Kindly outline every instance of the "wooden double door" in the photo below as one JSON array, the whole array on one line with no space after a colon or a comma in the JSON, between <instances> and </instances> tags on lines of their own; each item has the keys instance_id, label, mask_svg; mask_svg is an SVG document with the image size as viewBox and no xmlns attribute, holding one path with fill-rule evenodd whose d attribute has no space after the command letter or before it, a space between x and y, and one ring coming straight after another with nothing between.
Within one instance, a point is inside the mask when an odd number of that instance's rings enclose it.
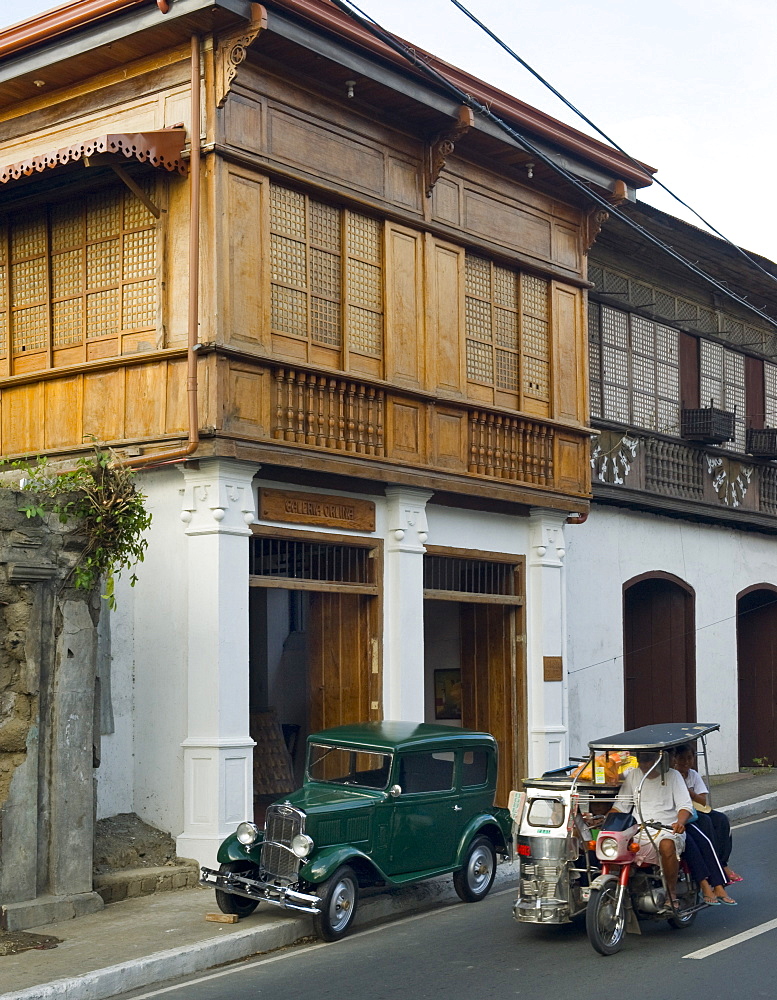
<instances>
[{"instance_id":1,"label":"wooden double door","mask_svg":"<svg viewBox=\"0 0 777 1000\"><path fill-rule=\"evenodd\" d=\"M742 767L752 766L756 760L777 764L777 591L760 587L739 597L737 604L737 640L739 727L739 762Z\"/></svg>"}]
</instances>

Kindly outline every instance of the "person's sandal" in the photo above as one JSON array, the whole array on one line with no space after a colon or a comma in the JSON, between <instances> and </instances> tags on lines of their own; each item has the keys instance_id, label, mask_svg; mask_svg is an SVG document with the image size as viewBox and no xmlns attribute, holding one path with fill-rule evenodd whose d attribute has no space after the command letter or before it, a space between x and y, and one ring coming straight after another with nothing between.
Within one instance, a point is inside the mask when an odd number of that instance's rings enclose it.
<instances>
[{"instance_id":1,"label":"person's sandal","mask_svg":"<svg viewBox=\"0 0 777 1000\"><path fill-rule=\"evenodd\" d=\"M710 906L719 905L720 899L713 895L711 896L703 896L703 900L706 905Z\"/></svg>"},{"instance_id":2,"label":"person's sandal","mask_svg":"<svg viewBox=\"0 0 777 1000\"><path fill-rule=\"evenodd\" d=\"M717 901L721 904L730 906L734 906L738 905L737 901L727 896L720 896L722 897L717 897Z\"/></svg>"}]
</instances>

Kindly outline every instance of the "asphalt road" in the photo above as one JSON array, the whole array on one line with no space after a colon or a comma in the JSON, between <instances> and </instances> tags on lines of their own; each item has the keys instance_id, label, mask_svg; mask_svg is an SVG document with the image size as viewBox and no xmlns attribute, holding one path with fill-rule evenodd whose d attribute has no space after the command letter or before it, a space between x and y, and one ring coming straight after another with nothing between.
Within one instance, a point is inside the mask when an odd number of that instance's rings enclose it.
<instances>
[{"instance_id":1,"label":"asphalt road","mask_svg":"<svg viewBox=\"0 0 777 1000\"><path fill-rule=\"evenodd\" d=\"M310 943L125 996L137 1000L161 997L171 1000L227 1000L282 997L286 1000L438 1000L481 1000L519 996L581 1000L620 996L627 1000L687 1000L691 996L712 1000L777 997L777 970L773 957L777 943L777 874L776 867L777 815L736 825L733 864L746 880L729 889L739 903L738 907L717 906L701 912L691 927L674 932L665 921L643 923L641 936L628 935L621 953L605 958L592 951L582 924L547 929L517 924L512 918L513 890L504 890L477 904L454 904L392 922L361 929L335 944Z\"/></svg>"}]
</instances>

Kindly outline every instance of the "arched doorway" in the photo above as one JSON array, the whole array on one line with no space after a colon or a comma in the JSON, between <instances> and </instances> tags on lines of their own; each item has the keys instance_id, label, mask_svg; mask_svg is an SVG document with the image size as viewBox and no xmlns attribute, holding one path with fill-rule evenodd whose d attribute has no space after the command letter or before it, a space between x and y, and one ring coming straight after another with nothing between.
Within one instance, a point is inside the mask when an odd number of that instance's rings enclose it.
<instances>
[{"instance_id":1,"label":"arched doorway","mask_svg":"<svg viewBox=\"0 0 777 1000\"><path fill-rule=\"evenodd\" d=\"M690 722L696 719L695 675L694 597L692 591L680 581L665 574L657 574L633 580L624 585L624 660L625 730L666 722Z\"/></svg>"},{"instance_id":2,"label":"arched doorway","mask_svg":"<svg viewBox=\"0 0 777 1000\"><path fill-rule=\"evenodd\" d=\"M777 759L777 706L774 701L777 694L777 590L767 586L759 586L739 595L737 602L737 640L740 766L751 766L755 760L766 760L773 764Z\"/></svg>"}]
</instances>

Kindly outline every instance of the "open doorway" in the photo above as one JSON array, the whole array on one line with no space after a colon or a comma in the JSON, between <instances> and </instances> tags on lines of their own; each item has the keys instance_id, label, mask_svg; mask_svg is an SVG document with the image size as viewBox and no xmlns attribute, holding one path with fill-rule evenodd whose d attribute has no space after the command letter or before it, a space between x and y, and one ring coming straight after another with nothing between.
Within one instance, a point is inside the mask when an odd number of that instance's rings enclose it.
<instances>
[{"instance_id":1,"label":"open doorway","mask_svg":"<svg viewBox=\"0 0 777 1000\"><path fill-rule=\"evenodd\" d=\"M777 592L769 585L753 588L739 596L737 603L737 641L739 728L739 761L741 767L751 767L756 762L777 763L777 635Z\"/></svg>"}]
</instances>

